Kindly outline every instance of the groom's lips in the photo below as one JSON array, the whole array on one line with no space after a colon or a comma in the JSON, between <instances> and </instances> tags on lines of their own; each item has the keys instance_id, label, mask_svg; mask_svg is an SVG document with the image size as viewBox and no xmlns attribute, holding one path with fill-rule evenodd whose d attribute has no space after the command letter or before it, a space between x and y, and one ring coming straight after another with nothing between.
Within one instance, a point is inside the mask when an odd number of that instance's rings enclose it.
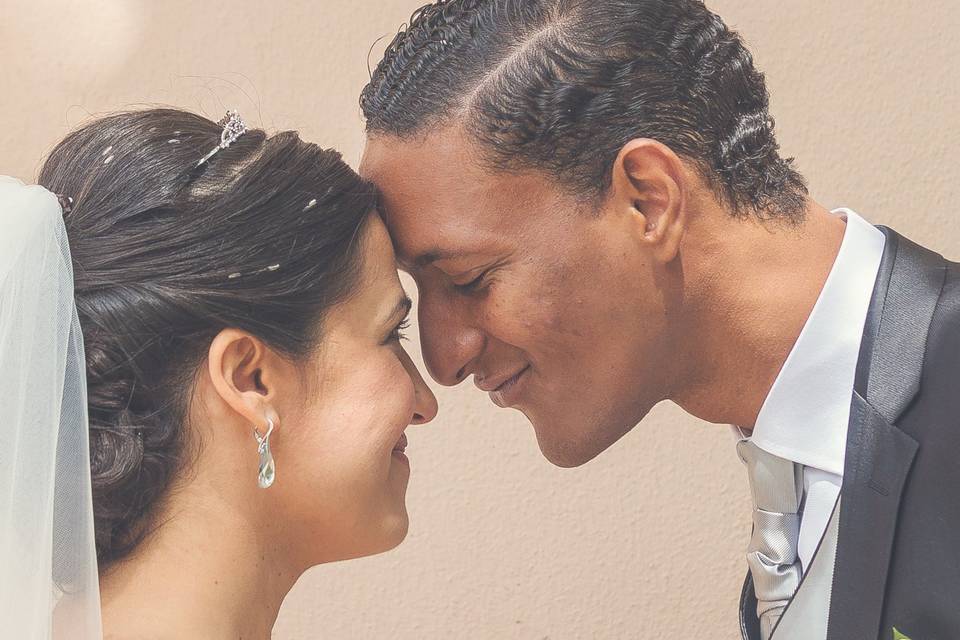
<instances>
[{"instance_id":1,"label":"groom's lips","mask_svg":"<svg viewBox=\"0 0 960 640\"><path fill-rule=\"evenodd\" d=\"M506 378L501 378L488 382L484 378L476 385L483 390L488 392L491 400L494 404L503 408L511 406L513 402L518 394L521 387L520 383L525 373L530 369L530 365L527 365L520 370Z\"/></svg>"}]
</instances>

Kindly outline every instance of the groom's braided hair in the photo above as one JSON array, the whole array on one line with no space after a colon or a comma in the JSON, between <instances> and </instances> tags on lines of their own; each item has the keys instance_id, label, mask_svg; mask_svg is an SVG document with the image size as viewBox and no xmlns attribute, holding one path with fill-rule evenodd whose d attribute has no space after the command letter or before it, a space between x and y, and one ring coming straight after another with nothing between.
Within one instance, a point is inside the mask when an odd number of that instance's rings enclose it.
<instances>
[{"instance_id":1,"label":"groom's braided hair","mask_svg":"<svg viewBox=\"0 0 960 640\"><path fill-rule=\"evenodd\" d=\"M481 143L489 169L505 171L543 169L578 195L603 195L610 183L612 166L622 145L634 138L657 139L694 164L733 214L801 220L807 192L805 181L788 160L779 156L765 84L741 38L699 0L442 0L418 9L388 47L360 98L368 133L408 138L448 124L463 124Z\"/></svg>"}]
</instances>

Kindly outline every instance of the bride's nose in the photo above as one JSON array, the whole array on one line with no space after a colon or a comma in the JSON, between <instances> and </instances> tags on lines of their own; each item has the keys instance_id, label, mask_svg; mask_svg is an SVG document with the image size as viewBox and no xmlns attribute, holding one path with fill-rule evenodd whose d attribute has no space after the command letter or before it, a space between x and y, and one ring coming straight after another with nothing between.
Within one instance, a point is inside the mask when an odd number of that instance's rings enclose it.
<instances>
[{"instance_id":1,"label":"bride's nose","mask_svg":"<svg viewBox=\"0 0 960 640\"><path fill-rule=\"evenodd\" d=\"M418 372L415 382L415 391L416 395L415 412L411 424L424 424L433 420L436 416L438 412L438 405L436 397L423 380Z\"/></svg>"}]
</instances>

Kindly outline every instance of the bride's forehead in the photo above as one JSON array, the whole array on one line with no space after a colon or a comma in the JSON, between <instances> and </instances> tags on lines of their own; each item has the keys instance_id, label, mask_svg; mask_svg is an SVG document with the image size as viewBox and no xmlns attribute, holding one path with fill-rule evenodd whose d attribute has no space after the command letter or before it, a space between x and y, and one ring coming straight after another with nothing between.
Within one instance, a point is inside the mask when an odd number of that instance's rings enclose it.
<instances>
[{"instance_id":1,"label":"bride's forehead","mask_svg":"<svg viewBox=\"0 0 960 640\"><path fill-rule=\"evenodd\" d=\"M371 308L392 307L398 297L402 297L403 291L398 272L399 267L391 240L384 225L376 215L369 223L361 248L362 252L358 295L353 298L363 298L362 305Z\"/></svg>"},{"instance_id":2,"label":"bride's forehead","mask_svg":"<svg viewBox=\"0 0 960 640\"><path fill-rule=\"evenodd\" d=\"M364 272L369 275L388 273L396 270L396 262L393 242L382 219L374 213L370 215L364 230L362 240L359 246L363 254Z\"/></svg>"}]
</instances>

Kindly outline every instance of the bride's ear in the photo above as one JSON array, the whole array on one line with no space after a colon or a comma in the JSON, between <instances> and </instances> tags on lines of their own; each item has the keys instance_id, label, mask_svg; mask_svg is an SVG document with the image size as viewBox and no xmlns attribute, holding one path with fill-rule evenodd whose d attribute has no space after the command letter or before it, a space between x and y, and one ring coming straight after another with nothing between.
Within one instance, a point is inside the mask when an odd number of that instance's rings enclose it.
<instances>
[{"instance_id":1,"label":"bride's ear","mask_svg":"<svg viewBox=\"0 0 960 640\"><path fill-rule=\"evenodd\" d=\"M275 424L279 422L275 407L281 374L281 359L259 339L244 331L229 328L221 331L212 341L208 353L208 371L213 387L224 403L249 423L262 430L266 428L267 419L273 420Z\"/></svg>"}]
</instances>

